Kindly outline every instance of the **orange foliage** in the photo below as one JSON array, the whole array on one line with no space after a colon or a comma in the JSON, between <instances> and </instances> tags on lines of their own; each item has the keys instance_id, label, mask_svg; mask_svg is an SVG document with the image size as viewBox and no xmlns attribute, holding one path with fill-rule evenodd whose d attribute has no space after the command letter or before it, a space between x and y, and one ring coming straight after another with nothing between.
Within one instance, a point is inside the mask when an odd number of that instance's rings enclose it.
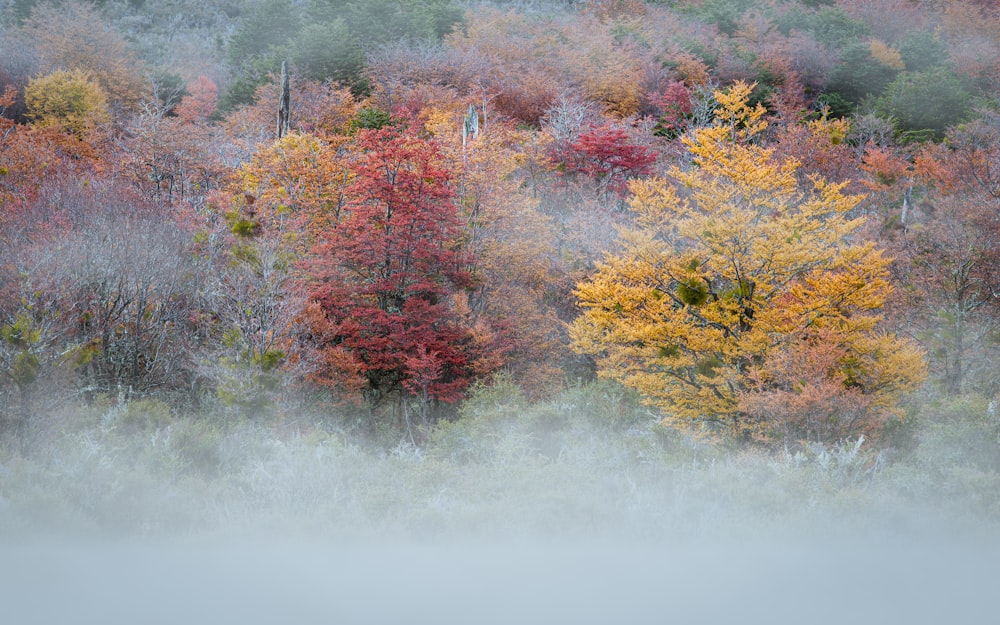
<instances>
[{"instance_id":1,"label":"orange foliage","mask_svg":"<svg viewBox=\"0 0 1000 625\"><path fill-rule=\"evenodd\" d=\"M291 128L302 133L328 136L343 133L350 119L354 117L360 107L349 90L333 85L293 78L290 85L291 103ZM279 94L279 85L272 81L259 87L256 93L255 103L241 108L229 115L220 126L231 141L233 165L247 160L256 152L275 138L276 113Z\"/></svg>"},{"instance_id":2,"label":"orange foliage","mask_svg":"<svg viewBox=\"0 0 1000 625\"><path fill-rule=\"evenodd\" d=\"M58 193L51 202L42 196L46 187L58 186L61 180L70 179L85 180L100 168L98 153L90 143L56 129L10 126L0 133L0 205L3 209L0 219L0 238L17 237L58 228L65 215L59 205Z\"/></svg>"},{"instance_id":3,"label":"orange foliage","mask_svg":"<svg viewBox=\"0 0 1000 625\"><path fill-rule=\"evenodd\" d=\"M846 120L830 119L825 116L804 123L796 116L784 116L780 125L776 130L774 147L777 155L786 158L794 158L801 164L798 173L801 183L805 183L809 175L818 174L828 180L836 182L848 182L851 192L860 192L863 188L856 180L858 176L857 166L853 152L846 140L851 127Z\"/></svg>"},{"instance_id":4,"label":"orange foliage","mask_svg":"<svg viewBox=\"0 0 1000 625\"><path fill-rule=\"evenodd\" d=\"M863 161L860 168L869 175L868 179L861 181L864 186L876 193L888 193L910 184L913 173L912 166L904 155L890 148L869 146L864 152Z\"/></svg>"},{"instance_id":5,"label":"orange foliage","mask_svg":"<svg viewBox=\"0 0 1000 625\"><path fill-rule=\"evenodd\" d=\"M548 259L552 257L553 225L539 213L536 200L525 193L522 186L532 161L527 153L534 148L533 134L517 129L511 123L494 119L480 133L478 138L463 145L459 128L464 110L454 111L435 111L428 115L427 130L432 133L454 177L465 224L468 249L475 262L470 268L479 286L456 310L463 310L474 320L471 325L487 320L490 334L502 330L510 347L505 354L489 353L492 358L503 356L512 373L529 394L543 394L560 382L561 375L556 364L566 355L566 347L560 343L561 323L547 300L554 280ZM495 370L499 362L491 361L486 368Z\"/></svg>"},{"instance_id":6,"label":"orange foliage","mask_svg":"<svg viewBox=\"0 0 1000 625\"><path fill-rule=\"evenodd\" d=\"M209 108L211 90L184 98L179 108L181 114L176 117L165 116L160 112L150 112L132 117L126 127L128 133L116 140L116 164L128 179L148 197L161 199L169 203L183 201L199 207L204 205L207 195L219 187L225 175L225 169L221 156L225 152L222 135L202 115Z\"/></svg>"},{"instance_id":7,"label":"orange foliage","mask_svg":"<svg viewBox=\"0 0 1000 625\"><path fill-rule=\"evenodd\" d=\"M648 5L640 0L586 0L583 4L582 11L595 17L602 23L627 18L641 17L647 13Z\"/></svg>"},{"instance_id":8,"label":"orange foliage","mask_svg":"<svg viewBox=\"0 0 1000 625\"><path fill-rule=\"evenodd\" d=\"M833 332L821 330L809 335L795 337L789 348L773 356L765 366L753 370L747 389L740 394L739 402L753 421L767 425L756 430L754 435L764 442L834 442L863 435L870 442L876 441L893 412L878 405L873 396L850 384L843 374L843 362L850 357L850 351Z\"/></svg>"},{"instance_id":9,"label":"orange foliage","mask_svg":"<svg viewBox=\"0 0 1000 625\"><path fill-rule=\"evenodd\" d=\"M174 113L183 121L189 123L206 122L215 110L218 99L218 90L214 82L204 76L200 76L186 87L190 95L186 95L174 109Z\"/></svg>"}]
</instances>

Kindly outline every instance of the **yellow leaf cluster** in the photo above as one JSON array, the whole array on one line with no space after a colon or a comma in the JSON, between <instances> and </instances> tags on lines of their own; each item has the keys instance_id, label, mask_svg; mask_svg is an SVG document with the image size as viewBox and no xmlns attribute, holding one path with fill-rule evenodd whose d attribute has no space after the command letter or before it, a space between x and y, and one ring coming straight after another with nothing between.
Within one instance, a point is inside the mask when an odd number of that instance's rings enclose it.
<instances>
[{"instance_id":1,"label":"yellow leaf cluster","mask_svg":"<svg viewBox=\"0 0 1000 625\"><path fill-rule=\"evenodd\" d=\"M303 230L303 234L316 233L336 222L344 200L343 191L351 179L348 157L337 150L346 138L335 136L324 138L305 133L292 132L272 144L262 148L237 171L232 191L234 195L249 198L255 219L271 232L282 234L292 229ZM305 245L309 242L305 238L300 245Z\"/></svg>"},{"instance_id":2,"label":"yellow leaf cluster","mask_svg":"<svg viewBox=\"0 0 1000 625\"><path fill-rule=\"evenodd\" d=\"M905 70L905 64L899 52L882 41L878 39L872 39L870 43L870 51L873 58L883 65L896 70Z\"/></svg>"}]
</instances>

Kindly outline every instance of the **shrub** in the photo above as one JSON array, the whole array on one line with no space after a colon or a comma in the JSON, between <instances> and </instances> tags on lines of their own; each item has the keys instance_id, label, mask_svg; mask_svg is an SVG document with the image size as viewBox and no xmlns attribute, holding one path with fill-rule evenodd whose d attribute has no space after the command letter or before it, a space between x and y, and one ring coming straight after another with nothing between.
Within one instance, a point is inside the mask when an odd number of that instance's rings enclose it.
<instances>
[{"instance_id":1,"label":"shrub","mask_svg":"<svg viewBox=\"0 0 1000 625\"><path fill-rule=\"evenodd\" d=\"M57 71L31 81L25 89L25 99L28 111L28 118L40 127L52 127L81 136L90 128L98 124L110 121L107 97L100 85L81 69L71 71Z\"/></svg>"},{"instance_id":2,"label":"shrub","mask_svg":"<svg viewBox=\"0 0 1000 625\"><path fill-rule=\"evenodd\" d=\"M876 113L895 120L899 129L905 132L931 131L936 138L942 138L946 129L964 120L970 112L972 99L962 79L942 65L924 72L902 72L887 87L876 103Z\"/></svg>"}]
</instances>

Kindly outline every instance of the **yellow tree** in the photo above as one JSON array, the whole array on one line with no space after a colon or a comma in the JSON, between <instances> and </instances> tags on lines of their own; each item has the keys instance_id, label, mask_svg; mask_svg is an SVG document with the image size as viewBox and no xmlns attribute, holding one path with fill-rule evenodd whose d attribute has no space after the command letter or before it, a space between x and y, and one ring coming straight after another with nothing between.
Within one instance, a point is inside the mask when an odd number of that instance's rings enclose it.
<instances>
[{"instance_id":1,"label":"yellow tree","mask_svg":"<svg viewBox=\"0 0 1000 625\"><path fill-rule=\"evenodd\" d=\"M871 244L856 239L863 220L850 215L862 198L843 193L844 186L810 176L811 188L801 189L796 179L797 161L774 162L772 151L755 142L766 125L763 107L747 104L753 86L738 82L725 92L716 92L715 123L683 139L693 159L693 167L670 172L677 184L658 179L632 182L630 206L635 216L635 227L620 230L622 252L608 256L576 291L583 312L571 328L575 349L595 357L600 373L637 389L672 420L685 423L720 424L737 434L782 431L781 415L767 415L751 408L750 395L778 391L797 393L816 386L776 364L796 360L781 354L797 353L811 345L836 345L836 354L819 373L847 392L864 394L874 410L889 412L897 397L922 379L925 368L921 353L912 345L878 329L879 311L892 289L888 279L889 260ZM819 434L794 432L801 437Z\"/></svg>"},{"instance_id":2,"label":"yellow tree","mask_svg":"<svg viewBox=\"0 0 1000 625\"><path fill-rule=\"evenodd\" d=\"M19 29L37 56L44 74L60 70L85 72L98 84L107 96L109 108L113 111L135 111L151 94L151 86L142 69L142 63L132 52L126 39L106 22L95 3L74 1L34 3L30 16Z\"/></svg>"},{"instance_id":3,"label":"yellow tree","mask_svg":"<svg viewBox=\"0 0 1000 625\"><path fill-rule=\"evenodd\" d=\"M25 89L25 99L28 110L28 116L38 127L52 127L81 137L89 128L98 124L110 121L107 105L107 100L103 89L84 72L77 70L69 72L59 71L32 80Z\"/></svg>"}]
</instances>

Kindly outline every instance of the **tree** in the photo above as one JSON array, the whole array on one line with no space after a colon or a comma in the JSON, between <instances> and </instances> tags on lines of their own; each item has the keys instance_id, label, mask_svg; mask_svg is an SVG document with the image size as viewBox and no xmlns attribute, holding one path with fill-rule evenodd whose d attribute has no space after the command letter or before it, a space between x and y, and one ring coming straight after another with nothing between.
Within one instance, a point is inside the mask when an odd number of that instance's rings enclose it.
<instances>
[{"instance_id":1,"label":"tree","mask_svg":"<svg viewBox=\"0 0 1000 625\"><path fill-rule=\"evenodd\" d=\"M473 141L468 138L465 122L472 120L460 108L451 111L431 110L424 126L433 136L452 173L464 225L463 232L470 270L476 277L476 287L468 299L469 316L475 325L487 328L479 336L498 331L505 348L492 352L516 383L529 395L547 395L566 378L560 366L571 355L565 338L565 325L557 316L552 297L557 275L553 241L556 235L551 222L539 213L537 199L530 196L525 183L526 148L534 138L534 133L517 128L509 120L493 118ZM487 371L492 367L488 364L479 370Z\"/></svg>"},{"instance_id":2,"label":"tree","mask_svg":"<svg viewBox=\"0 0 1000 625\"><path fill-rule=\"evenodd\" d=\"M885 117L894 119L900 130L912 133L918 138L931 134L936 138L943 137L946 129L965 120L971 107L972 97L966 88L966 82L945 66L938 66L923 72L902 72L888 85L875 104L875 111Z\"/></svg>"},{"instance_id":3,"label":"tree","mask_svg":"<svg viewBox=\"0 0 1000 625\"><path fill-rule=\"evenodd\" d=\"M556 157L561 159L559 166L567 173L580 173L592 179L595 183L599 196L606 199L614 195L623 194L627 188L628 180L652 174L652 165L656 162L656 155L649 149L632 141L624 129L607 124L585 130L574 142L570 143L565 153Z\"/></svg>"},{"instance_id":4,"label":"tree","mask_svg":"<svg viewBox=\"0 0 1000 625\"><path fill-rule=\"evenodd\" d=\"M127 132L115 137L115 144L119 151L116 161L128 176L150 197L164 199L168 203L183 201L197 207L203 207L210 192L219 187L224 174L222 156L225 152L224 135L207 122L217 103L217 90L213 82L204 77L200 77L188 86L186 95L174 106L150 107L140 114L132 116L125 127Z\"/></svg>"},{"instance_id":5,"label":"tree","mask_svg":"<svg viewBox=\"0 0 1000 625\"><path fill-rule=\"evenodd\" d=\"M373 406L385 398L395 398L404 410L406 395L419 395L434 401L452 402L458 399L473 377L477 357L473 329L466 325L455 310L455 299L473 285L460 244L459 223L449 174L441 167L434 145L394 126L376 130L360 130L356 136L357 161L352 166L353 177L346 190L341 220L325 231L313 251L314 257L307 267L312 279L310 295L323 312L314 331L332 360L343 363L343 355L348 355L364 381L364 394Z\"/></svg>"},{"instance_id":6,"label":"tree","mask_svg":"<svg viewBox=\"0 0 1000 625\"><path fill-rule=\"evenodd\" d=\"M202 308L207 312L213 340L203 354L201 369L214 384L217 396L225 406L257 418L278 407L288 408L294 391L311 372L312 346L298 342L309 323L302 267L306 254L321 233L337 223L344 198L344 188L349 178L349 159L336 150L347 139L338 136L329 141L312 134L292 132L258 149L247 162L231 173L228 186L212 196L214 234L205 238L204 252L213 273L205 282Z\"/></svg>"},{"instance_id":7,"label":"tree","mask_svg":"<svg viewBox=\"0 0 1000 625\"><path fill-rule=\"evenodd\" d=\"M81 70L68 71L60 71L32 80L25 90L25 99L28 110L28 117L37 125L43 127L52 127L81 136L90 128L99 123L110 121L106 95L99 84Z\"/></svg>"},{"instance_id":8,"label":"tree","mask_svg":"<svg viewBox=\"0 0 1000 625\"><path fill-rule=\"evenodd\" d=\"M257 233L235 229L228 238L226 248L220 253L214 273L204 280L201 309L206 315L212 338L204 350L200 365L201 372L214 383L217 398L223 405L251 418L259 418L280 407L286 409L294 404L291 391L302 389L299 385L307 373L308 361L295 341L302 330L306 298L294 268L296 254L286 243L280 228Z\"/></svg>"},{"instance_id":9,"label":"tree","mask_svg":"<svg viewBox=\"0 0 1000 625\"><path fill-rule=\"evenodd\" d=\"M22 28L26 38L42 57L42 72L67 71L80 71L88 73L100 86L107 95L109 106L114 110L135 110L150 94L150 85L140 69L141 64L131 52L125 39L109 26L92 3L71 0L63 2L48 2L36 5Z\"/></svg>"},{"instance_id":10,"label":"tree","mask_svg":"<svg viewBox=\"0 0 1000 625\"><path fill-rule=\"evenodd\" d=\"M996 218L1000 205L1000 116L988 114L982 119L949 132L947 146L928 144L913 155L911 168L905 169L907 196L914 196L904 229L896 229L894 256L906 283L906 308L902 311L909 326L929 353L932 376L945 394L960 394L973 390L988 395L997 389L996 367L1000 351L1000 310L997 306L1000 289L1000 273L998 269L1000 229ZM889 182L884 161L866 157L866 162L881 168L867 167L879 183Z\"/></svg>"},{"instance_id":11,"label":"tree","mask_svg":"<svg viewBox=\"0 0 1000 625\"><path fill-rule=\"evenodd\" d=\"M876 54L880 49L877 45L873 47L872 42L856 42L841 51L839 62L832 72L827 87L825 98L830 105L833 113L843 115L849 113L866 97L880 94L899 72L901 67L894 65L895 59L879 58Z\"/></svg>"},{"instance_id":12,"label":"tree","mask_svg":"<svg viewBox=\"0 0 1000 625\"><path fill-rule=\"evenodd\" d=\"M633 182L631 204L637 227L621 229L622 253L607 256L593 277L578 285L577 293L583 312L571 327L576 350L595 357L600 373L637 389L675 421L723 424L736 434L753 433L755 416L742 399L745 393L780 389L795 393L804 383L793 376L777 376L770 368L779 356L800 350L803 343L835 341L841 351L821 373L824 378L836 380L845 392L856 389L889 411L898 395L922 380L924 368L921 352L910 344L878 329L879 311L889 295L888 260L872 245L855 239L863 220L849 217L861 198L843 194L843 186L812 177L812 189L801 189L796 181L797 161L772 162L772 151L752 141L766 126L763 106L748 106L752 85L737 83L727 92L718 91L715 123L684 138L695 166L686 171L674 169L675 187L663 179ZM764 423L764 434L776 424Z\"/></svg>"}]
</instances>

